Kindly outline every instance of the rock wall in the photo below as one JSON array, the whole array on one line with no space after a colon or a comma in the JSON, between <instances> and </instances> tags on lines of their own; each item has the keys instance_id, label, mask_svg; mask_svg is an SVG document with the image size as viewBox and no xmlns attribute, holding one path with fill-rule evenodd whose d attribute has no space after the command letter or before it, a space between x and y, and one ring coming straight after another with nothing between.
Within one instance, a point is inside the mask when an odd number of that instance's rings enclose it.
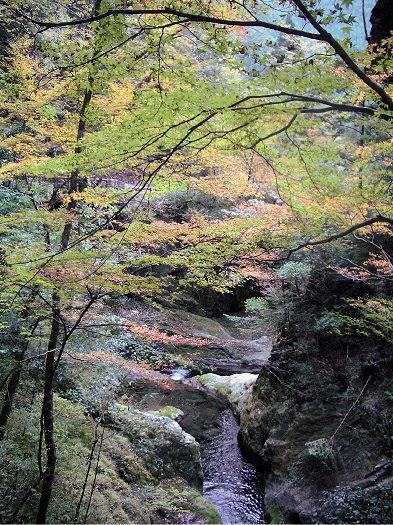
<instances>
[{"instance_id":1,"label":"rock wall","mask_svg":"<svg viewBox=\"0 0 393 525\"><path fill-rule=\"evenodd\" d=\"M267 513L272 522L304 523L311 522L336 523L387 523L393 521L393 505L391 501L392 477L393 426L392 417L393 400L392 385L393 354L391 345L368 336L338 336L312 332L313 322L327 306L331 308L342 297L360 293L371 294L373 289L352 284L327 274L324 284L311 290L302 307L296 313L285 341L275 347L270 360L262 370L241 417L241 439L244 446L263 469L265 476Z\"/></svg>"}]
</instances>

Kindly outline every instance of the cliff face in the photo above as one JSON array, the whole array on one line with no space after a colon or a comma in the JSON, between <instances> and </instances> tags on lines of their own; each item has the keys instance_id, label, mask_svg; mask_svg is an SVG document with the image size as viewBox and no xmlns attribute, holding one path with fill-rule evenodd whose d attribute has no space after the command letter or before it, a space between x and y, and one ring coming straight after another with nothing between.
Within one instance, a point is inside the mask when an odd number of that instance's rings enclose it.
<instances>
[{"instance_id":1,"label":"cliff face","mask_svg":"<svg viewBox=\"0 0 393 525\"><path fill-rule=\"evenodd\" d=\"M377 1L372 11L370 19L371 24L371 28L369 40L370 44L380 44L382 40L389 38L393 29L393 3L389 0L377 0Z\"/></svg>"},{"instance_id":2,"label":"cliff face","mask_svg":"<svg viewBox=\"0 0 393 525\"><path fill-rule=\"evenodd\" d=\"M318 289L312 287L293 320L284 342L276 346L269 362L260 373L252 395L242 413L241 428L241 441L262 467L265 474L267 512L273 522L305 523L310 522L339 523L388 523L393 521L393 506L390 493L393 487L392 465L392 413L393 397L392 384L393 354L391 345L372 337L359 335L339 336L313 330L314 321L326 307L331 308L346 296L374 293L368 286L341 281L332 275L326 275L324 283L318 283Z\"/></svg>"},{"instance_id":3,"label":"cliff face","mask_svg":"<svg viewBox=\"0 0 393 525\"><path fill-rule=\"evenodd\" d=\"M377 0L377 1L371 13L370 19L371 27L370 34L368 39L370 50L375 54L375 58L371 61L372 70L378 71L380 75L383 70L383 73L380 79L386 84L392 83L393 79L391 68L384 66L384 59L388 56L392 56L392 40L391 40L393 29L393 2L390 0Z\"/></svg>"}]
</instances>

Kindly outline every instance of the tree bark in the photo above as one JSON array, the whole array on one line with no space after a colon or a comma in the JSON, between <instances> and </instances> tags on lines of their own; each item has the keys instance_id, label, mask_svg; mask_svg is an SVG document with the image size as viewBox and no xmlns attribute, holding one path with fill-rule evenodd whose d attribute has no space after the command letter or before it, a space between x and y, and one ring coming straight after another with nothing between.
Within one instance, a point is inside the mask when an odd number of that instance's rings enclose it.
<instances>
[{"instance_id":1,"label":"tree bark","mask_svg":"<svg viewBox=\"0 0 393 525\"><path fill-rule=\"evenodd\" d=\"M370 17L371 29L368 41L371 49L376 55L371 64L371 70L376 67L384 56L391 56L393 51L392 43L383 42L392 36L393 26L393 4L392 0L377 0ZM393 80L393 72L386 67L382 75L384 84L390 84Z\"/></svg>"},{"instance_id":2,"label":"tree bark","mask_svg":"<svg viewBox=\"0 0 393 525\"><path fill-rule=\"evenodd\" d=\"M377 0L375 5L371 13L370 21L371 23L371 29L369 39L369 44L380 44L385 39L389 38L393 29L393 2L390 0Z\"/></svg>"},{"instance_id":3,"label":"tree bark","mask_svg":"<svg viewBox=\"0 0 393 525\"><path fill-rule=\"evenodd\" d=\"M3 403L0 412L0 441L4 439L5 432L7 423L12 411L14 401L22 370L22 362L29 346L29 338L21 343L22 349L18 352L17 352L15 360L16 364L5 381L5 389ZM32 336L36 329L39 323L39 319L37 319L31 327L30 336ZM23 312L22 319L26 319L29 314L29 309L26 307Z\"/></svg>"},{"instance_id":4,"label":"tree bark","mask_svg":"<svg viewBox=\"0 0 393 525\"><path fill-rule=\"evenodd\" d=\"M46 522L48 508L54 482L57 457L54 433L54 420L53 397L55 362L55 356L60 330L60 299L56 291L52 295L53 307L52 322L45 363L45 375L44 394L42 410L44 436L46 451L46 465L43 477L41 493L36 519L36 523L41 524Z\"/></svg>"},{"instance_id":5,"label":"tree bark","mask_svg":"<svg viewBox=\"0 0 393 525\"><path fill-rule=\"evenodd\" d=\"M36 519L36 523L41 524L46 522L47 514L55 477L55 472L57 459L55 438L54 433L54 415L53 400L54 378L57 364L56 353L60 332L60 315L61 301L58 293L54 291L52 297L52 319L50 335L48 345L48 352L45 363L45 377L44 396L42 410L42 415L44 436L46 451L46 468L44 473L39 504ZM89 77L89 86L85 91L79 118L77 134L77 142L85 135L86 129L86 114L92 98L93 93L92 86L93 78L91 74ZM73 192L80 190L79 177L79 172L76 170L71 173L68 192L72 196L67 210L72 213L76 207L76 203L72 197ZM68 249L72 231L72 216L66 222L64 226L61 238L61 251ZM101 4L101 0L95 0L93 11L93 15L97 15ZM81 148L78 143L75 150L76 154L81 152ZM58 360L61 356L60 350Z\"/></svg>"},{"instance_id":6,"label":"tree bark","mask_svg":"<svg viewBox=\"0 0 393 525\"><path fill-rule=\"evenodd\" d=\"M20 361L23 357L23 353L18 355L18 363L14 370L12 371L7 383L5 392L3 402L0 413L0 441L4 439L6 427L9 417L11 414L14 400L21 373L21 366Z\"/></svg>"}]
</instances>

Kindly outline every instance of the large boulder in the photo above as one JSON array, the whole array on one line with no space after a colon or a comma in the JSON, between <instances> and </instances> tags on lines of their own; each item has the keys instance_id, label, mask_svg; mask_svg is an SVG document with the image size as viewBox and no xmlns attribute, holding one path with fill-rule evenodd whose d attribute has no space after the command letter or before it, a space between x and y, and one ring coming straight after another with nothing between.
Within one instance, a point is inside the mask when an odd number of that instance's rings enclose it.
<instances>
[{"instance_id":1,"label":"large boulder","mask_svg":"<svg viewBox=\"0 0 393 525\"><path fill-rule=\"evenodd\" d=\"M393 461L385 461L378 465L362 480L345 486L340 486L330 493L326 494L320 507L317 517L318 523L391 523L393 512Z\"/></svg>"},{"instance_id":2,"label":"large boulder","mask_svg":"<svg viewBox=\"0 0 393 525\"><path fill-rule=\"evenodd\" d=\"M199 444L194 437L184 431L174 419L153 413L145 413L116 402L109 413L114 425L128 437L137 453L143 455L144 460L150 471L157 479L184 478L192 487L202 488L203 477Z\"/></svg>"},{"instance_id":3,"label":"large boulder","mask_svg":"<svg viewBox=\"0 0 393 525\"><path fill-rule=\"evenodd\" d=\"M250 396L240 412L241 420L240 440L245 448L265 473L265 501L267 513L271 519L289 523L388 523L393 519L393 506L387 506L392 483L391 474L373 480L370 475L378 464L387 457L391 457L391 403L386 393L391 377L363 376L352 367L351 376L343 377L339 369L332 369L331 361L318 355L301 355L294 353L293 360L270 363L270 367L277 365L273 376L266 368L260 375Z\"/></svg>"},{"instance_id":4,"label":"large boulder","mask_svg":"<svg viewBox=\"0 0 393 525\"><path fill-rule=\"evenodd\" d=\"M258 376L257 374L246 373L234 374L227 376L223 376L212 373L208 373L195 378L200 383L221 393L229 400L236 412L241 412L243 406L251 394L254 385Z\"/></svg>"},{"instance_id":5,"label":"large boulder","mask_svg":"<svg viewBox=\"0 0 393 525\"><path fill-rule=\"evenodd\" d=\"M303 303L299 304L285 335L275 347L267 364L263 367L252 392L241 412L241 442L255 461L262 467L265 477L265 500L267 517L276 522L295 523L384 523L393 521L393 508L389 503L392 474L386 469L377 476L372 474L376 466L392 458L392 386L393 356L391 343L370 335L364 336L360 331L347 334L338 333L320 324L321 314L339 308L345 312L345 297L356 297L373 293L371 287L338 279L326 273L324 283L319 276L318 284Z\"/></svg>"}]
</instances>

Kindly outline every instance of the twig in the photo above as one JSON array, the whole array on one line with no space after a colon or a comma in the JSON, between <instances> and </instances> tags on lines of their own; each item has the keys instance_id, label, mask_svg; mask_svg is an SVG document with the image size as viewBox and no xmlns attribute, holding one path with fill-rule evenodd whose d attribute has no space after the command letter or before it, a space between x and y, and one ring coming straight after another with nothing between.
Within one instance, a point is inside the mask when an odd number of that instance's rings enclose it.
<instances>
[{"instance_id":1,"label":"twig","mask_svg":"<svg viewBox=\"0 0 393 525\"><path fill-rule=\"evenodd\" d=\"M371 375L370 375L364 385L361 391L354 402L349 409L343 418L335 431L329 439L332 442L339 431L345 422L349 415L355 407L363 394L371 378Z\"/></svg>"},{"instance_id":2,"label":"twig","mask_svg":"<svg viewBox=\"0 0 393 525\"><path fill-rule=\"evenodd\" d=\"M84 523L86 523L94 491L96 486L96 482L97 478L100 459L101 452L105 429L103 427L102 432L100 438L99 446L96 464L95 469L94 477L89 497L88 503L85 514L84 519Z\"/></svg>"}]
</instances>

